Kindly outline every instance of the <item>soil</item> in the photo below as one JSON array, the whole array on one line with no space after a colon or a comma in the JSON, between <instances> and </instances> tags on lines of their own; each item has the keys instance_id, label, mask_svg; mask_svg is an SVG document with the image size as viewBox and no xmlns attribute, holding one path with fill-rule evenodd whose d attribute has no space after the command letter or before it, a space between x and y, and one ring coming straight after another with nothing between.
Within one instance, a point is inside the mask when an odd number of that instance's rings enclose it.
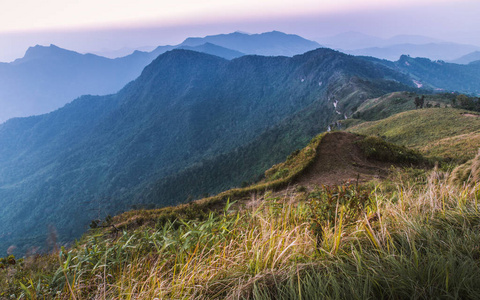
<instances>
[{"instance_id":1,"label":"soil","mask_svg":"<svg viewBox=\"0 0 480 300\"><path fill-rule=\"evenodd\" d=\"M462 116L469 117L478 117L476 118L480 117L480 115L468 113L462 113Z\"/></svg>"},{"instance_id":2,"label":"soil","mask_svg":"<svg viewBox=\"0 0 480 300\"><path fill-rule=\"evenodd\" d=\"M388 174L388 170L392 164L367 159L356 142L362 138L349 132L334 132L325 136L322 140L317 151L317 156L313 164L297 179L296 184L311 187L321 185L325 185L340 184L346 182L365 182L377 178L385 178Z\"/></svg>"}]
</instances>

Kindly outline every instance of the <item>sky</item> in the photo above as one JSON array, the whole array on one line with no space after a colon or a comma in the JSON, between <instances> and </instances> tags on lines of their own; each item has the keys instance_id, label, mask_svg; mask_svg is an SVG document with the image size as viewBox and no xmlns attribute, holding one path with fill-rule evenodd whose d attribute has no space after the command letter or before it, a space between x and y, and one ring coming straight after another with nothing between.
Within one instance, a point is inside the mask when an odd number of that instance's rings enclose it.
<instances>
[{"instance_id":1,"label":"sky","mask_svg":"<svg viewBox=\"0 0 480 300\"><path fill-rule=\"evenodd\" d=\"M401 34L412 34L428 36L448 41L480 45L480 0L354 0L234 0L178 0L174 1L154 0L17 0L3 3L0 12L0 61L7 62L23 56L28 46L55 44L60 47L81 52L105 53L124 48L136 48L148 46L146 49L161 45L181 43L186 37L201 36L239 31L257 33L275 30L296 34L314 40L348 31L355 31L386 38Z\"/></svg>"}]
</instances>

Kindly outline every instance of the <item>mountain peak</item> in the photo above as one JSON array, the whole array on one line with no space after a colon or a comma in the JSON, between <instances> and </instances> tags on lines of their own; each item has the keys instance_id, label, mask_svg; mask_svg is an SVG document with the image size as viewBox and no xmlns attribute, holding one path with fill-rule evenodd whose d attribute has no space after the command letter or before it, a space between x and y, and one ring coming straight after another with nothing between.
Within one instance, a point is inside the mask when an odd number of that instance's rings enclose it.
<instances>
[{"instance_id":1,"label":"mountain peak","mask_svg":"<svg viewBox=\"0 0 480 300\"><path fill-rule=\"evenodd\" d=\"M187 49L176 48L160 55L149 65L145 68L139 78L136 79L140 82L149 80L147 79L157 76L154 74L162 74L166 76L167 73L172 74L177 73L190 74L194 74L201 71L202 68L208 69L208 67L216 64L220 64L227 61L226 59L213 55L205 53ZM184 71L189 70L191 71Z\"/></svg>"},{"instance_id":2,"label":"mountain peak","mask_svg":"<svg viewBox=\"0 0 480 300\"><path fill-rule=\"evenodd\" d=\"M64 49L63 49L53 44L48 45L50 46L45 46L37 44L37 45L28 48L26 52L24 57L30 56L34 56L40 54L51 53L65 51L69 51Z\"/></svg>"},{"instance_id":3,"label":"mountain peak","mask_svg":"<svg viewBox=\"0 0 480 300\"><path fill-rule=\"evenodd\" d=\"M238 51L247 54L251 54L273 56L292 56L297 54L301 54L320 47L320 45L313 41L305 39L297 35L284 33L279 31L274 31L256 34L248 34L237 31L232 33L226 34L212 35L204 37L187 38L180 46L187 46L194 47L209 43L226 48Z\"/></svg>"},{"instance_id":4,"label":"mountain peak","mask_svg":"<svg viewBox=\"0 0 480 300\"><path fill-rule=\"evenodd\" d=\"M48 58L61 57L75 55L81 55L79 53L61 48L51 43L49 46L37 45L28 48L23 58L18 59L13 62L16 63L21 63L42 58Z\"/></svg>"},{"instance_id":5,"label":"mountain peak","mask_svg":"<svg viewBox=\"0 0 480 300\"><path fill-rule=\"evenodd\" d=\"M250 35L252 35L250 33L245 31L238 30L233 33L239 34Z\"/></svg>"},{"instance_id":6,"label":"mountain peak","mask_svg":"<svg viewBox=\"0 0 480 300\"><path fill-rule=\"evenodd\" d=\"M239 57L245 55L245 54L235 50L230 49L208 42L205 43L197 46L191 47L193 46L182 46L176 49L183 49L196 51L217 56L228 59L231 59Z\"/></svg>"},{"instance_id":7,"label":"mountain peak","mask_svg":"<svg viewBox=\"0 0 480 300\"><path fill-rule=\"evenodd\" d=\"M281 36L290 35L283 32L275 30L272 31L263 33L260 35L283 35Z\"/></svg>"}]
</instances>

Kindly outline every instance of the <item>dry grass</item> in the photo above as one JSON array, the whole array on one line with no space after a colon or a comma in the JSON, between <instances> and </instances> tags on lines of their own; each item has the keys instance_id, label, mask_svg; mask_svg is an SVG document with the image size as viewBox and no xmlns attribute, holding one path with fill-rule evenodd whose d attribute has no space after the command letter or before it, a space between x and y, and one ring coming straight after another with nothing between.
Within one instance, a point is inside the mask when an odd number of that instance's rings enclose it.
<instances>
[{"instance_id":1,"label":"dry grass","mask_svg":"<svg viewBox=\"0 0 480 300\"><path fill-rule=\"evenodd\" d=\"M337 189L327 189L327 199L338 199L328 208L334 210L333 218L323 223L321 238L311 223L319 217L308 201L298 201L306 195L291 191L281 198L268 193L242 207L227 205L223 213L216 215L211 214L204 220L188 220L169 222L157 230L138 229L132 232L125 232L118 238L92 234L80 245L60 253L60 265L56 273L49 276L49 292L37 294L59 299L261 299L368 298L446 298L473 298L480 295L479 263L480 219L477 202L479 194L478 185L451 185L448 180L449 174L434 170L427 177L417 173L416 178L403 171L395 173L388 181L367 185L369 203L353 214L349 212L349 204L337 197L329 198ZM24 282L25 289L34 295L37 281ZM339 189L349 194L352 200L351 186Z\"/></svg>"},{"instance_id":2,"label":"dry grass","mask_svg":"<svg viewBox=\"0 0 480 300\"><path fill-rule=\"evenodd\" d=\"M480 145L480 131L472 132L458 135L444 138L439 140L433 141L429 144L419 148L419 150L429 156L439 157L443 157L461 161L475 156Z\"/></svg>"},{"instance_id":3,"label":"dry grass","mask_svg":"<svg viewBox=\"0 0 480 300\"><path fill-rule=\"evenodd\" d=\"M450 178L450 182L453 184L460 185L465 184L474 185L480 182L480 149L474 159L472 159L463 164L456 167L452 172Z\"/></svg>"}]
</instances>

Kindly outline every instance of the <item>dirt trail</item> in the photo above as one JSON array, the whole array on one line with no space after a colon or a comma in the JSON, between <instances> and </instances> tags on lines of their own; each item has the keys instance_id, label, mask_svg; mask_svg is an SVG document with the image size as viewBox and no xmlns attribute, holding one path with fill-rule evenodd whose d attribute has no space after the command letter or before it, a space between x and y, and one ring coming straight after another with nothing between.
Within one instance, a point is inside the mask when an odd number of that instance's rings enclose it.
<instances>
[{"instance_id":1,"label":"dirt trail","mask_svg":"<svg viewBox=\"0 0 480 300\"><path fill-rule=\"evenodd\" d=\"M480 115L476 114L468 113L462 113L462 116L469 117L478 117L476 118L480 117Z\"/></svg>"},{"instance_id":2,"label":"dirt trail","mask_svg":"<svg viewBox=\"0 0 480 300\"><path fill-rule=\"evenodd\" d=\"M334 132L326 135L320 143L315 161L295 183L299 185L309 186L339 184L346 181L356 181L358 176L360 182L364 182L372 179L375 177L385 177L388 173L388 169L392 163L379 162L367 159L356 142L362 138L353 134L345 132Z\"/></svg>"}]
</instances>

